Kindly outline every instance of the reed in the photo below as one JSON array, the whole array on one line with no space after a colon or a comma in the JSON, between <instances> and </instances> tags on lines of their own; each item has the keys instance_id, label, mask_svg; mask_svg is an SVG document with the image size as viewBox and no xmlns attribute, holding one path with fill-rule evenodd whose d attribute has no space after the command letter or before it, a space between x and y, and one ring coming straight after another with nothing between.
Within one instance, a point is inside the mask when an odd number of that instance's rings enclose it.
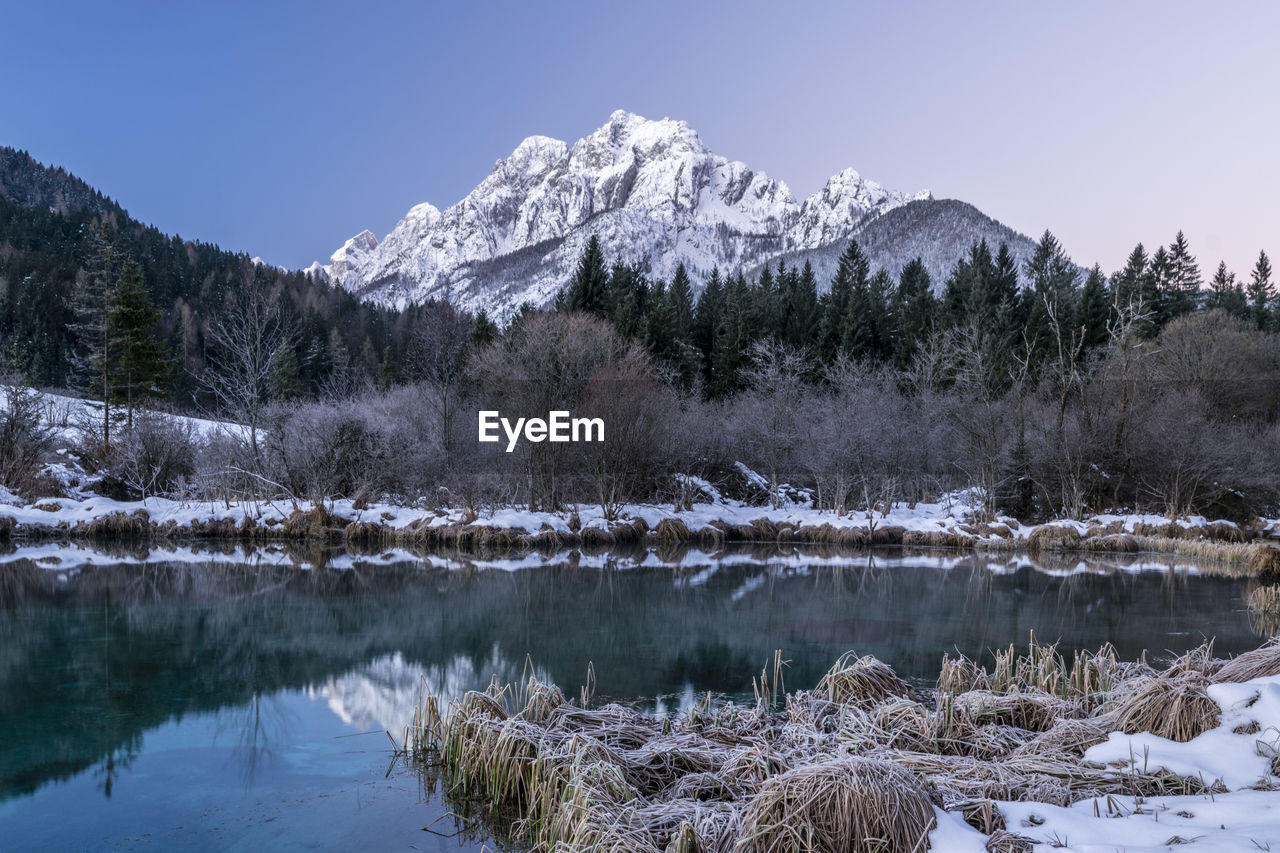
<instances>
[{"instance_id":1,"label":"reed","mask_svg":"<svg viewBox=\"0 0 1280 853\"><path fill-rule=\"evenodd\" d=\"M665 543L682 543L692 540L693 536L685 522L677 518L668 518L661 519L654 531L659 541Z\"/></svg>"},{"instance_id":2,"label":"reed","mask_svg":"<svg viewBox=\"0 0 1280 853\"><path fill-rule=\"evenodd\" d=\"M1180 742L1188 741L1219 724L1220 708L1207 694L1208 678L1200 672L1187 671L1143 677L1125 684L1114 704L1117 729L1126 733L1148 732Z\"/></svg>"},{"instance_id":3,"label":"reed","mask_svg":"<svg viewBox=\"0 0 1280 853\"><path fill-rule=\"evenodd\" d=\"M1263 578L1280 578L1280 549L1269 544L1257 543L1248 547L1247 557L1249 569L1254 574Z\"/></svg>"},{"instance_id":4,"label":"reed","mask_svg":"<svg viewBox=\"0 0 1280 853\"><path fill-rule=\"evenodd\" d=\"M1044 524L1034 528L1026 538L1026 547L1033 552L1044 550L1067 550L1079 547L1082 540L1081 534L1074 527L1056 524Z\"/></svg>"},{"instance_id":5,"label":"reed","mask_svg":"<svg viewBox=\"0 0 1280 853\"><path fill-rule=\"evenodd\" d=\"M928 835L937 823L928 792L918 778L892 762L857 756L819 762L790 770L766 781L747 809L743 821L745 832L734 849L747 853L792 853L796 851L866 851L928 851Z\"/></svg>"},{"instance_id":6,"label":"reed","mask_svg":"<svg viewBox=\"0 0 1280 853\"><path fill-rule=\"evenodd\" d=\"M851 704L870 707L885 699L897 697L916 699L914 690L886 664L870 656L854 658L852 653L847 653L822 677L814 691L814 695L840 705Z\"/></svg>"},{"instance_id":7,"label":"reed","mask_svg":"<svg viewBox=\"0 0 1280 853\"><path fill-rule=\"evenodd\" d=\"M568 701L559 690L534 678L467 694L446 709L431 695L424 696L405 740L410 754L438 769L454 800L480 807L493 821L516 817L510 829L535 850L688 851L731 853L791 850L926 851L936 805L957 810L989 837L989 850L1024 850L1024 841L1007 832L993 800L1033 801L1065 806L1086 797L1214 793L1222 789L1201 779L1139 769L1123 772L1082 761L1085 751L1114 731L1149 731L1183 741L1217 724L1218 710L1203 691L1213 681L1241 679L1280 670L1280 641L1223 664L1203 645L1156 673L1144 661L1120 662L1110 646L1065 660L1055 647L1031 641L1025 652L1002 651L990 670L964 658L946 659L936 694L918 700L910 686L875 658L842 657L814 690L785 693L780 653L759 676L755 705L716 705L709 696L679 718L656 719L616 705L588 709Z\"/></svg>"},{"instance_id":8,"label":"reed","mask_svg":"<svg viewBox=\"0 0 1280 853\"><path fill-rule=\"evenodd\" d=\"M1280 637L1274 637L1260 648L1246 652L1228 661L1213 674L1213 681L1218 682L1245 682L1256 678L1280 675Z\"/></svg>"}]
</instances>

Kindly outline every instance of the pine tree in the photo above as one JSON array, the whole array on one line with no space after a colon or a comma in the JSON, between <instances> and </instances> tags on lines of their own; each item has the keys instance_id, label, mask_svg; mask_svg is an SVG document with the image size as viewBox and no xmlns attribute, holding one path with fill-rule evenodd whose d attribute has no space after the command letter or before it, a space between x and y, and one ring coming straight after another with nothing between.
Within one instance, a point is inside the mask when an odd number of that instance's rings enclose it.
<instances>
[{"instance_id":1,"label":"pine tree","mask_svg":"<svg viewBox=\"0 0 1280 853\"><path fill-rule=\"evenodd\" d=\"M476 316L470 334L470 343L477 348L487 345L497 337L499 333L498 327L488 316L487 311L482 309Z\"/></svg>"},{"instance_id":2,"label":"pine tree","mask_svg":"<svg viewBox=\"0 0 1280 853\"><path fill-rule=\"evenodd\" d=\"M1002 242L991 265L986 284L986 297L982 306L982 324L985 328L985 333L995 347L1012 347L1026 325L1027 317L1019 287L1018 263L1006 243Z\"/></svg>"},{"instance_id":3,"label":"pine tree","mask_svg":"<svg viewBox=\"0 0 1280 853\"><path fill-rule=\"evenodd\" d=\"M1013 307L1019 302L1019 282L1017 261L1006 243L1002 241L993 262L994 267L988 287L985 307L990 310L999 310L1002 306ZM1014 317L1015 322L1020 318Z\"/></svg>"},{"instance_id":4,"label":"pine tree","mask_svg":"<svg viewBox=\"0 0 1280 853\"><path fill-rule=\"evenodd\" d=\"M1191 254L1184 234L1180 229L1169 249L1170 278L1166 286L1167 299L1166 306L1166 316L1170 319L1189 313L1197 308L1202 282L1202 277L1195 257Z\"/></svg>"},{"instance_id":5,"label":"pine tree","mask_svg":"<svg viewBox=\"0 0 1280 853\"><path fill-rule=\"evenodd\" d=\"M991 307L996 290L993 286L993 280L996 274L996 267L988 245L984 239L971 244L968 256L957 260L946 283L942 299L940 318L945 329L967 326L972 318L976 320L984 331L989 330L992 319Z\"/></svg>"},{"instance_id":6,"label":"pine tree","mask_svg":"<svg viewBox=\"0 0 1280 853\"><path fill-rule=\"evenodd\" d=\"M1145 282L1150 298L1153 325L1145 329L1147 336L1154 336L1172 317L1171 304L1174 270L1169 252L1161 245L1151 256L1148 276Z\"/></svg>"},{"instance_id":7,"label":"pine tree","mask_svg":"<svg viewBox=\"0 0 1280 853\"><path fill-rule=\"evenodd\" d=\"M841 350L844 323L849 307L856 281L866 282L868 274L868 262L855 239L851 239L841 256L829 290L823 296L819 304L819 318L817 334L817 352L821 361L828 364L834 361Z\"/></svg>"},{"instance_id":8,"label":"pine tree","mask_svg":"<svg viewBox=\"0 0 1280 853\"><path fill-rule=\"evenodd\" d=\"M892 309L890 295L892 288L892 281L886 270L880 269L870 279L868 290L868 303L872 340L869 357L877 363L887 361L891 354L895 335L895 319Z\"/></svg>"},{"instance_id":9,"label":"pine tree","mask_svg":"<svg viewBox=\"0 0 1280 853\"><path fill-rule=\"evenodd\" d=\"M673 340L686 344L691 342L693 311L693 299L691 282L683 263L678 263L668 294L673 314L674 325L672 332Z\"/></svg>"},{"instance_id":10,"label":"pine tree","mask_svg":"<svg viewBox=\"0 0 1280 853\"><path fill-rule=\"evenodd\" d=\"M724 289L719 270L714 268L698 300L694 310L692 333L693 344L699 353L702 362L704 382L710 384L712 367L712 354L723 305Z\"/></svg>"},{"instance_id":11,"label":"pine tree","mask_svg":"<svg viewBox=\"0 0 1280 853\"><path fill-rule=\"evenodd\" d=\"M715 332L710 359L710 376L707 383L707 394L712 397L726 396L739 390L741 383L741 370L746 362L746 355L751 339L746 308L749 298L748 287L744 277L740 274L729 280L724 289L723 301Z\"/></svg>"},{"instance_id":12,"label":"pine tree","mask_svg":"<svg viewBox=\"0 0 1280 853\"><path fill-rule=\"evenodd\" d=\"M640 337L640 329L643 318L648 308L648 284L643 275L633 267L619 262L614 264L610 272L607 290L607 314L616 329L624 335L630 337Z\"/></svg>"},{"instance_id":13,"label":"pine tree","mask_svg":"<svg viewBox=\"0 0 1280 853\"><path fill-rule=\"evenodd\" d=\"M874 342L874 334L871 317L871 288L869 276L858 276L854 279L851 292L841 325L840 351L855 359L864 359L870 355Z\"/></svg>"},{"instance_id":14,"label":"pine tree","mask_svg":"<svg viewBox=\"0 0 1280 853\"><path fill-rule=\"evenodd\" d=\"M1143 245L1139 243L1128 256L1125 267L1112 276L1114 303L1118 309L1138 308L1138 303L1143 299L1144 293L1143 280L1148 274L1148 259ZM1149 309L1149 305L1141 307Z\"/></svg>"},{"instance_id":15,"label":"pine tree","mask_svg":"<svg viewBox=\"0 0 1280 853\"><path fill-rule=\"evenodd\" d=\"M126 406L128 428L132 430L134 406L143 399L165 396L158 383L169 369L169 363L157 337L161 313L152 303L143 285L141 267L131 259L122 263L120 278L114 289L108 316L109 333L113 344L110 370L112 374L111 393Z\"/></svg>"},{"instance_id":16,"label":"pine tree","mask_svg":"<svg viewBox=\"0 0 1280 853\"><path fill-rule=\"evenodd\" d=\"M1111 310L1107 294L1106 279L1099 265L1095 264L1089 273L1081 292L1079 311L1079 324L1083 331L1084 345L1087 349L1104 345L1108 341Z\"/></svg>"},{"instance_id":17,"label":"pine tree","mask_svg":"<svg viewBox=\"0 0 1280 853\"><path fill-rule=\"evenodd\" d=\"M897 319L897 334L894 341L893 361L896 367L903 370L910 364L920 346L932 332L934 310L936 301L932 293L930 277L921 258L916 258L904 265L900 274L897 289L894 295L894 312Z\"/></svg>"},{"instance_id":18,"label":"pine tree","mask_svg":"<svg viewBox=\"0 0 1280 853\"><path fill-rule=\"evenodd\" d=\"M575 275L563 297L562 307L566 310L587 312L603 317L607 317L607 305L609 277L598 236L592 235L578 265Z\"/></svg>"},{"instance_id":19,"label":"pine tree","mask_svg":"<svg viewBox=\"0 0 1280 853\"><path fill-rule=\"evenodd\" d=\"M268 388L271 399L286 401L295 400L302 396L303 389L301 379L300 363L296 352L292 346L284 346L277 350L271 360L268 381ZM388 348L384 362L384 382L388 387L394 379L394 368L388 363L390 356L390 349Z\"/></svg>"},{"instance_id":20,"label":"pine tree","mask_svg":"<svg viewBox=\"0 0 1280 853\"><path fill-rule=\"evenodd\" d=\"M1025 294L1026 336L1029 357L1032 365L1041 365L1058 348L1057 336L1061 335L1065 341L1077 328L1076 318L1075 291L1078 280L1078 271L1054 235L1046 229L1032 257L1025 266L1030 286Z\"/></svg>"},{"instance_id":21,"label":"pine tree","mask_svg":"<svg viewBox=\"0 0 1280 853\"><path fill-rule=\"evenodd\" d=\"M818 300L816 278L810 263L807 259L799 275L792 277L786 328L784 340L791 346L797 349L803 349L811 346L818 326Z\"/></svg>"},{"instance_id":22,"label":"pine tree","mask_svg":"<svg viewBox=\"0 0 1280 853\"><path fill-rule=\"evenodd\" d=\"M109 448L111 441L111 406L115 398L111 382L113 354L110 317L119 271L123 258L115 246L111 232L103 232L94 236L94 251L85 274L77 277L69 302L75 320L70 327L75 343L72 358L72 370L78 386L103 402L103 444Z\"/></svg>"},{"instance_id":23,"label":"pine tree","mask_svg":"<svg viewBox=\"0 0 1280 853\"><path fill-rule=\"evenodd\" d=\"M1171 316L1179 316L1194 310L1198 305L1203 284L1202 275L1195 256L1191 254L1185 234L1179 230L1169 248L1170 260L1172 271L1170 286L1172 298L1170 308Z\"/></svg>"},{"instance_id":24,"label":"pine tree","mask_svg":"<svg viewBox=\"0 0 1280 853\"><path fill-rule=\"evenodd\" d=\"M752 290L752 303L750 309L751 322L760 332L760 336L765 339L772 338L781 340L785 333L786 319L786 306L783 291L785 283L785 269L780 262L779 269L783 276L782 280L776 279L773 270L766 264L762 270L758 282Z\"/></svg>"},{"instance_id":25,"label":"pine tree","mask_svg":"<svg viewBox=\"0 0 1280 853\"><path fill-rule=\"evenodd\" d=\"M1258 329L1267 330L1271 325L1271 314L1268 308L1268 304L1273 295L1273 286L1271 280L1272 269L1269 259L1265 251L1260 251L1259 256L1251 273L1251 278L1247 290L1247 296L1253 321Z\"/></svg>"},{"instance_id":26,"label":"pine tree","mask_svg":"<svg viewBox=\"0 0 1280 853\"><path fill-rule=\"evenodd\" d=\"M1228 270L1224 261L1220 262L1210 283L1210 291L1206 300L1206 307L1222 309L1236 317L1245 317L1249 315L1249 306L1242 286L1237 281L1235 274Z\"/></svg>"},{"instance_id":27,"label":"pine tree","mask_svg":"<svg viewBox=\"0 0 1280 853\"><path fill-rule=\"evenodd\" d=\"M669 292L665 283L660 280L653 284L650 290L647 309L641 323L641 336L649 352L658 360L670 360L674 347L675 314Z\"/></svg>"}]
</instances>

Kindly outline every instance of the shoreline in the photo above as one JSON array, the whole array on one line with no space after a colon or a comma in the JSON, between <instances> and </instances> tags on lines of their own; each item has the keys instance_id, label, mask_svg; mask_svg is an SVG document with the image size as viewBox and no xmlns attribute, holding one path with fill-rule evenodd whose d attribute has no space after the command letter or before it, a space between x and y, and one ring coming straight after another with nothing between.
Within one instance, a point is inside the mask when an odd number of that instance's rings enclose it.
<instances>
[{"instance_id":1,"label":"shoreline","mask_svg":"<svg viewBox=\"0 0 1280 853\"><path fill-rule=\"evenodd\" d=\"M478 557L506 557L580 550L586 555L616 548L688 548L711 552L737 545L858 551L879 546L1003 556L1107 556L1140 555L1188 557L1222 573L1243 576L1280 574L1280 549L1256 533L1269 534L1278 524L1266 520L1249 532L1231 522L1194 517L1175 520L1142 514L1096 516L1084 521L1057 520L1031 526L1006 517L975 523L969 506L955 500L910 506L896 505L886 513L843 515L801 507L772 508L721 503L695 504L681 511L653 504L625 505L611 521L594 505L580 505L558 512L532 512L508 507L480 515L469 509L444 510L338 500L319 505L280 501L182 502L159 498L126 503L95 497L42 499L27 505L0 504L0 541L43 543L52 541L177 543L204 542L349 546L359 549L397 548L455 552Z\"/></svg>"},{"instance_id":2,"label":"shoreline","mask_svg":"<svg viewBox=\"0 0 1280 853\"><path fill-rule=\"evenodd\" d=\"M84 499L44 499L26 506L0 505L0 540L47 542L52 540L181 542L212 541L256 544L289 543L349 544L367 548L398 547L454 550L479 556L554 553L571 549L606 550L617 546L688 547L711 551L734 545L814 546L849 550L883 546L1011 555L1064 554L1185 556L1241 574L1269 574L1280 570L1280 551L1261 538L1247 540L1245 530L1229 522L1195 518L1172 521L1147 515L1099 516L1083 522L1057 521L1028 526L1008 517L981 524L939 510L941 503L891 512L867 525L868 519L806 509L700 504L681 512L651 504L626 506L611 522L596 507L579 506L563 512L532 512L503 508L483 518L468 510L426 510L390 504L359 505L345 500L317 506L276 502L180 502L157 498L127 503L97 497Z\"/></svg>"}]
</instances>

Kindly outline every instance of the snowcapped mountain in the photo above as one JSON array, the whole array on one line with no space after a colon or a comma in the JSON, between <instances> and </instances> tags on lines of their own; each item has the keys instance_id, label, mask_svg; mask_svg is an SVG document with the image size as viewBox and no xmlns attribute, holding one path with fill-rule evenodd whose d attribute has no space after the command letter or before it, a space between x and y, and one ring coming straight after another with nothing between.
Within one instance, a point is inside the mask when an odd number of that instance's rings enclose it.
<instances>
[{"instance_id":1,"label":"snowcapped mountain","mask_svg":"<svg viewBox=\"0 0 1280 853\"><path fill-rule=\"evenodd\" d=\"M308 269L367 299L396 307L434 297L505 319L525 302L545 306L567 282L591 235L599 236L608 260L639 264L653 277L669 278L681 261L699 283L716 267L726 271L748 270L783 254L794 255L840 243L888 211L932 196L926 191L910 195L889 191L849 169L832 177L820 192L798 203L783 182L711 152L687 123L666 119L655 121L617 110L599 130L572 144L540 136L528 137L465 198L443 211L427 203L414 207L381 242L368 230L350 239L326 263Z\"/></svg>"}]
</instances>

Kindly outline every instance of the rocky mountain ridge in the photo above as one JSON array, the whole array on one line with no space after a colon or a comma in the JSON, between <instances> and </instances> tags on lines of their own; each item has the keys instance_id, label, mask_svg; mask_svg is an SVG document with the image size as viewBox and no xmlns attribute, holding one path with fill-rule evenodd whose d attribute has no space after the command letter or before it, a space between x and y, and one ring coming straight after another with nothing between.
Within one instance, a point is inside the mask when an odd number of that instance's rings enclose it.
<instances>
[{"instance_id":1,"label":"rocky mountain ridge","mask_svg":"<svg viewBox=\"0 0 1280 853\"><path fill-rule=\"evenodd\" d=\"M934 222L931 239L937 242L937 216L930 214L931 193L894 193L849 168L831 177L820 192L798 202L784 182L711 152L688 124L670 119L652 120L617 110L601 128L572 144L542 136L528 137L464 199L442 211L430 204L417 204L381 242L367 229L349 240L325 264L315 263L309 270L372 302L398 307L436 297L503 320L525 303L547 306L570 277L591 235L599 237L609 260L638 265L652 277L668 279L682 262L698 285L717 267L726 272L751 271L780 258L799 263L811 255L823 262L887 213L914 203L918 215ZM977 239L1014 234L976 211L958 218L949 207L944 220L956 226L941 246L929 245L931 272L938 276ZM904 251L900 234L889 249L872 255L873 264L900 268ZM1031 241L1025 240L1014 252L1021 257Z\"/></svg>"}]
</instances>

